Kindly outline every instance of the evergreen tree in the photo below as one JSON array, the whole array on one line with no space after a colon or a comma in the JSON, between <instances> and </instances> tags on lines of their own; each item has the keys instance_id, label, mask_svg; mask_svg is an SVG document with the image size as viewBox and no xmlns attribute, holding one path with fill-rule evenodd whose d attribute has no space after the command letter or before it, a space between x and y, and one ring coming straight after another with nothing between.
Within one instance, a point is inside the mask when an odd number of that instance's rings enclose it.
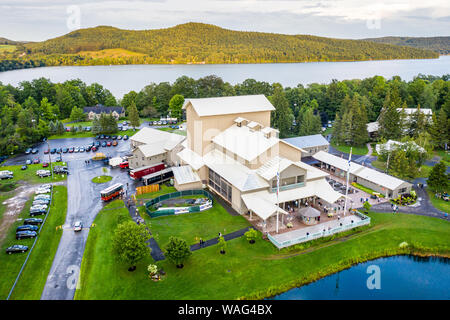
<instances>
[{"instance_id":1,"label":"evergreen tree","mask_svg":"<svg viewBox=\"0 0 450 320\"><path fill-rule=\"evenodd\" d=\"M446 174L446 166L442 161L440 162L434 166L430 172L429 177L427 181L429 188L434 191L432 192L437 192L441 193L447 191L450 184L449 183L450 176Z\"/></svg>"},{"instance_id":2,"label":"evergreen tree","mask_svg":"<svg viewBox=\"0 0 450 320\"><path fill-rule=\"evenodd\" d=\"M102 129L99 119L96 117L95 116L92 122L92 126L91 131L92 129L93 134L98 134L102 132Z\"/></svg>"},{"instance_id":3,"label":"evergreen tree","mask_svg":"<svg viewBox=\"0 0 450 320\"><path fill-rule=\"evenodd\" d=\"M391 101L387 95L386 99L385 104L380 114L379 123L379 135L383 138L387 140L392 139L399 139L402 135L402 126L400 122L400 114L397 110L398 106L395 101Z\"/></svg>"},{"instance_id":4,"label":"evergreen tree","mask_svg":"<svg viewBox=\"0 0 450 320\"><path fill-rule=\"evenodd\" d=\"M447 115L444 109L442 107L437 114L433 112L432 119L432 123L429 129L429 134L430 132L432 144L438 148L445 148L445 145L449 143L450 135L450 119L447 119Z\"/></svg>"},{"instance_id":5,"label":"evergreen tree","mask_svg":"<svg viewBox=\"0 0 450 320\"><path fill-rule=\"evenodd\" d=\"M74 106L70 114L70 120L74 122L83 121L86 119L86 115L84 113L82 109L75 106Z\"/></svg>"},{"instance_id":6,"label":"evergreen tree","mask_svg":"<svg viewBox=\"0 0 450 320\"><path fill-rule=\"evenodd\" d=\"M277 85L274 90L274 94L271 97L271 101L275 108L275 111L273 112L272 121L274 127L280 131L280 138L285 137L289 134L291 126L292 126L293 118L292 110L289 107L289 103L285 96L283 91L281 85Z\"/></svg>"},{"instance_id":7,"label":"evergreen tree","mask_svg":"<svg viewBox=\"0 0 450 320\"><path fill-rule=\"evenodd\" d=\"M304 104L301 108L299 112L297 120L298 134L301 136L316 134L321 133L321 123L320 116L313 113L318 110L318 106L317 102L314 98L309 104Z\"/></svg>"},{"instance_id":8,"label":"evergreen tree","mask_svg":"<svg viewBox=\"0 0 450 320\"><path fill-rule=\"evenodd\" d=\"M132 102L130 106L128 108L128 119L130 123L134 130L135 128L140 126L140 120L138 111L136 106L134 102Z\"/></svg>"}]
</instances>

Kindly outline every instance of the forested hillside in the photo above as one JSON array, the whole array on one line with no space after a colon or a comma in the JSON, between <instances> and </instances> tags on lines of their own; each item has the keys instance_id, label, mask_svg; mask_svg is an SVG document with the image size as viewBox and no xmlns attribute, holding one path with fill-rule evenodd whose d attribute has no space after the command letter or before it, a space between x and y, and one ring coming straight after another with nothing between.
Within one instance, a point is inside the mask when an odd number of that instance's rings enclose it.
<instances>
[{"instance_id":1,"label":"forested hillside","mask_svg":"<svg viewBox=\"0 0 450 320\"><path fill-rule=\"evenodd\" d=\"M450 37L390 37L373 38L363 39L365 40L380 43L390 44L402 46L407 46L412 47L432 50L441 54L445 55L450 54Z\"/></svg>"},{"instance_id":2,"label":"forested hillside","mask_svg":"<svg viewBox=\"0 0 450 320\"><path fill-rule=\"evenodd\" d=\"M24 48L8 55L0 56L0 71L26 67L64 65L146 64L185 63L260 63L327 61L345 61L420 58L437 58L438 54L432 51L415 48L408 48L368 41L335 39L306 35L289 35L255 32L232 31L212 25L196 23L187 23L170 28L162 29L134 31L105 26L78 30L60 37L41 42L24 44ZM116 50L123 50L129 54L116 55ZM103 50L102 54L95 53Z\"/></svg>"}]
</instances>

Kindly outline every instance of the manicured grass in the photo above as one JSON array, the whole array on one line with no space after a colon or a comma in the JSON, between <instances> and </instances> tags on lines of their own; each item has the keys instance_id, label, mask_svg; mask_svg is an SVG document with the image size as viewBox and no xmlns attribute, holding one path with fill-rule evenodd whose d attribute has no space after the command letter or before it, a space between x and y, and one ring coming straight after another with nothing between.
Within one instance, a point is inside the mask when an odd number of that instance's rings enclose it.
<instances>
[{"instance_id":1,"label":"manicured grass","mask_svg":"<svg viewBox=\"0 0 450 320\"><path fill-rule=\"evenodd\" d=\"M355 182L352 182L351 185L369 194L372 194L377 193L379 196L384 198L386 196L382 194L373 190L362 185Z\"/></svg>"},{"instance_id":2,"label":"manicured grass","mask_svg":"<svg viewBox=\"0 0 450 320\"><path fill-rule=\"evenodd\" d=\"M112 180L112 177L111 176L101 175L103 176L98 176L93 178L92 181L92 182L97 183L99 184L108 182Z\"/></svg>"},{"instance_id":3,"label":"manicured grass","mask_svg":"<svg viewBox=\"0 0 450 320\"><path fill-rule=\"evenodd\" d=\"M178 191L173 187L164 185L161 185L159 191L150 193L147 193L136 196L137 199L151 199L159 196L165 194L174 192Z\"/></svg>"},{"instance_id":4,"label":"manicured grass","mask_svg":"<svg viewBox=\"0 0 450 320\"><path fill-rule=\"evenodd\" d=\"M332 146L336 149L342 152L346 153L350 153L350 148L352 148L352 154L357 155L365 155L368 153L368 149L366 145L362 146L354 146L338 145L334 144L336 143L331 143Z\"/></svg>"},{"instance_id":5,"label":"manicured grass","mask_svg":"<svg viewBox=\"0 0 450 320\"><path fill-rule=\"evenodd\" d=\"M81 132L74 132L76 133L69 132L65 132L62 134L58 135L58 134L50 136L48 139L50 140L59 139L74 138L78 138L95 137L96 135L91 132L85 131ZM130 130L123 131L119 131L113 134L109 134L110 136L113 135L126 135L131 136L135 134L138 130L128 129Z\"/></svg>"},{"instance_id":6,"label":"manicured grass","mask_svg":"<svg viewBox=\"0 0 450 320\"><path fill-rule=\"evenodd\" d=\"M73 127L73 126L77 127L81 125L83 127L91 127L92 125L92 121L85 121L83 122L76 122L66 123L65 126L68 127Z\"/></svg>"},{"instance_id":7,"label":"manicured grass","mask_svg":"<svg viewBox=\"0 0 450 320\"><path fill-rule=\"evenodd\" d=\"M63 225L66 219L67 203L67 188L64 186L54 186L53 199L49 214L40 234L37 242L10 299L23 300L39 300L43 290L57 250L62 233L62 229L56 227Z\"/></svg>"},{"instance_id":8,"label":"manicured grass","mask_svg":"<svg viewBox=\"0 0 450 320\"><path fill-rule=\"evenodd\" d=\"M187 131L185 130L173 129L169 127L166 127L162 128L158 128L158 130L169 132L185 136L187 135Z\"/></svg>"},{"instance_id":9,"label":"manicured grass","mask_svg":"<svg viewBox=\"0 0 450 320\"><path fill-rule=\"evenodd\" d=\"M436 198L434 193L432 191L428 190L427 190L430 200L431 201L433 206L439 210L450 214L450 201L445 201L441 199Z\"/></svg>"},{"instance_id":10,"label":"manicured grass","mask_svg":"<svg viewBox=\"0 0 450 320\"><path fill-rule=\"evenodd\" d=\"M370 213L372 227L343 238L339 238L304 249L279 251L270 243L259 238L253 246L243 237L229 241L225 255L221 255L217 246L208 247L194 252L184 264L184 269L178 269L167 260L157 262L158 268L163 268L167 274L166 278L159 282L149 281L146 266L153 260L149 257L138 263L136 272L128 272L126 265L117 262L111 254L111 235L119 220L126 219L126 212L122 213L123 219L116 212L106 211L97 216L95 233L90 233L81 270L81 287L75 294L75 299L235 299L244 297L261 298L284 291L346 268L353 264L382 256L409 253L450 255L450 227L449 222L429 217L401 214ZM398 245L405 241L410 244L409 248L401 249ZM213 228L216 222L209 219L208 225Z\"/></svg>"},{"instance_id":11,"label":"manicured grass","mask_svg":"<svg viewBox=\"0 0 450 320\"><path fill-rule=\"evenodd\" d=\"M47 168L43 168L41 163L37 164L28 165L28 168L25 170L21 170L22 165L6 166L1 166L0 170L11 170L14 174L14 178L7 181L26 181L32 183L40 183L44 184L45 183L56 182L66 180L67 175L53 174L53 181L51 176L41 178L35 174L37 170L51 170L49 165ZM51 166L62 165L66 165L66 162L53 162Z\"/></svg>"}]
</instances>

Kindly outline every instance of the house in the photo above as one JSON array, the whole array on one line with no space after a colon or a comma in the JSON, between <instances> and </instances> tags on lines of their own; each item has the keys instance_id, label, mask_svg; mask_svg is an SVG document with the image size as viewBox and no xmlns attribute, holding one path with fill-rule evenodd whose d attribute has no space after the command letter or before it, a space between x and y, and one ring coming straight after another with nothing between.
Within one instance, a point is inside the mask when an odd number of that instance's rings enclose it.
<instances>
[{"instance_id":1,"label":"house","mask_svg":"<svg viewBox=\"0 0 450 320\"><path fill-rule=\"evenodd\" d=\"M397 198L400 194L409 193L411 192L412 184L397 178L370 168L360 165L354 162L350 162L350 166L348 160L325 152L321 150L312 157L319 161L319 167L324 170L332 173L332 174L342 178L346 177L347 171L349 172L349 181L358 183L379 193L385 195L386 198Z\"/></svg>"},{"instance_id":2,"label":"house","mask_svg":"<svg viewBox=\"0 0 450 320\"><path fill-rule=\"evenodd\" d=\"M184 148L177 154L181 168L174 170L175 187L179 190L185 190L184 184L194 189L206 186L238 213L247 217L252 221L256 219L255 225L264 231L278 233L279 228L286 228L286 218L293 210L306 205L337 207L336 202L345 196L334 190L325 179L330 174L302 162L302 149L288 141L279 139L279 130L270 127L271 112L275 109L263 94L245 96L192 99L187 99L183 106L187 119L187 139L180 145ZM351 223L355 222L357 218L352 218Z\"/></svg>"},{"instance_id":3,"label":"house","mask_svg":"<svg viewBox=\"0 0 450 320\"><path fill-rule=\"evenodd\" d=\"M97 105L89 107L83 107L83 112L88 115L87 116L89 120L93 120L95 118L99 118L102 113L106 114L110 114L114 116L117 121L120 117L125 117L125 109L122 107L118 106L112 107L104 106L100 104L97 104Z\"/></svg>"},{"instance_id":4,"label":"house","mask_svg":"<svg viewBox=\"0 0 450 320\"><path fill-rule=\"evenodd\" d=\"M130 140L131 151L133 155L128 158L130 168L134 169L154 164L163 162L168 165L178 165L176 154L182 150L181 144L187 137L180 135L147 127L144 127L131 137Z\"/></svg>"},{"instance_id":5,"label":"house","mask_svg":"<svg viewBox=\"0 0 450 320\"><path fill-rule=\"evenodd\" d=\"M329 143L320 133L315 135L302 136L282 139L285 141L301 149L302 149L302 158L311 156L316 153L322 150L323 151L328 152L329 148Z\"/></svg>"}]
</instances>

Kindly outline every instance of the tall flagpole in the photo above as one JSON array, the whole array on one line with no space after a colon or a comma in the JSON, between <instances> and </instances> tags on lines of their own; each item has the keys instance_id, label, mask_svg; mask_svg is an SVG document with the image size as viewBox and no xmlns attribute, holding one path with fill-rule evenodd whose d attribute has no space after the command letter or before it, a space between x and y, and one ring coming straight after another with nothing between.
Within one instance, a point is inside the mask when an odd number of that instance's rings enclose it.
<instances>
[{"instance_id":1,"label":"tall flagpole","mask_svg":"<svg viewBox=\"0 0 450 320\"><path fill-rule=\"evenodd\" d=\"M344 215L345 217L347 206L347 202L348 190L349 176L351 161L352 152L352 148L351 146L348 162L348 167L346 179L346 189L345 198L344 211Z\"/></svg>"},{"instance_id":2,"label":"tall flagpole","mask_svg":"<svg viewBox=\"0 0 450 320\"><path fill-rule=\"evenodd\" d=\"M277 211L276 220L277 218L276 225L276 233L278 233L279 227L279 184L280 180L279 167L279 161L278 161L277 178Z\"/></svg>"}]
</instances>

